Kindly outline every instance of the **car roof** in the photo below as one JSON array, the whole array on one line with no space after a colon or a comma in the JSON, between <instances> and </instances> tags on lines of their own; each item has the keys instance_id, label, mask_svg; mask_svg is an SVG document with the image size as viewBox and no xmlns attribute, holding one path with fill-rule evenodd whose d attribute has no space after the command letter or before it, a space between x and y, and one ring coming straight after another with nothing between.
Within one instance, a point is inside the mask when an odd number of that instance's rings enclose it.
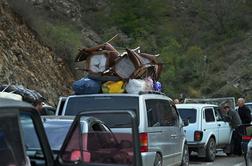
<instances>
[{"instance_id":1,"label":"car roof","mask_svg":"<svg viewBox=\"0 0 252 166\"><path fill-rule=\"evenodd\" d=\"M30 104L22 101L14 100L10 99L0 98L0 108L32 108L34 107Z\"/></svg>"},{"instance_id":2,"label":"car roof","mask_svg":"<svg viewBox=\"0 0 252 166\"><path fill-rule=\"evenodd\" d=\"M209 104L195 103L187 103L185 104L176 104L176 107L179 108L192 108L199 109L205 107L219 107L217 105Z\"/></svg>"},{"instance_id":3,"label":"car roof","mask_svg":"<svg viewBox=\"0 0 252 166\"><path fill-rule=\"evenodd\" d=\"M99 97L106 96L126 96L135 97L139 97L145 95L150 95L154 97L157 96L167 97L169 100L173 100L171 98L165 95L160 93L150 92L142 92L139 94L131 94L127 93L113 94L93 94L77 95L71 95L67 97L71 98L80 97L80 98L82 97L86 97L90 96L91 97L95 96Z\"/></svg>"},{"instance_id":4,"label":"car roof","mask_svg":"<svg viewBox=\"0 0 252 166\"><path fill-rule=\"evenodd\" d=\"M49 121L53 122L52 121L56 122L57 121L72 122L74 120L75 116L42 116L41 119L42 117L43 121ZM90 116L82 116L81 119L81 121L85 121L89 123L93 121L101 123L101 122L103 122L98 119L94 117Z\"/></svg>"}]
</instances>

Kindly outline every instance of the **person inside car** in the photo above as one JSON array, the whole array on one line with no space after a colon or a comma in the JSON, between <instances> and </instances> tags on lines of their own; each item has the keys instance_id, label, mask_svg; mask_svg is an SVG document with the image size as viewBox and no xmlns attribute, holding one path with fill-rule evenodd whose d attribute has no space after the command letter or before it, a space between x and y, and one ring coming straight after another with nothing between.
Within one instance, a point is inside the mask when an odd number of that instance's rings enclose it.
<instances>
[{"instance_id":1,"label":"person inside car","mask_svg":"<svg viewBox=\"0 0 252 166\"><path fill-rule=\"evenodd\" d=\"M32 104L38 112L40 115L47 115L45 111L43 109L43 101L41 100L35 100Z\"/></svg>"}]
</instances>

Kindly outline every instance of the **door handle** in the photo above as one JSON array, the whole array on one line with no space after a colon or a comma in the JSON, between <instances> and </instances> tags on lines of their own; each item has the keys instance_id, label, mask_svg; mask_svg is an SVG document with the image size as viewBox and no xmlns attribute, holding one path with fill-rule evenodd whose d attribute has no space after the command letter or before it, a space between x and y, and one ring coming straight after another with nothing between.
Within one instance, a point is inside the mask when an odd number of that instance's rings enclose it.
<instances>
[{"instance_id":1,"label":"door handle","mask_svg":"<svg viewBox=\"0 0 252 166\"><path fill-rule=\"evenodd\" d=\"M172 138L176 138L178 136L176 134L172 134L171 136Z\"/></svg>"},{"instance_id":2,"label":"door handle","mask_svg":"<svg viewBox=\"0 0 252 166\"><path fill-rule=\"evenodd\" d=\"M221 125L222 124L218 124L219 128Z\"/></svg>"}]
</instances>

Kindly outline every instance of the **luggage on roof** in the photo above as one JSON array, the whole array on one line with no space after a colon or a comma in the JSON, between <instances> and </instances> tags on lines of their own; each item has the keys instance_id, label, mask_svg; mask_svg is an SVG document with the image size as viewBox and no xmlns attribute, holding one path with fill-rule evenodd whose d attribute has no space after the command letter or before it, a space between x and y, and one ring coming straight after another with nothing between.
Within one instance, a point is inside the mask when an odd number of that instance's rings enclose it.
<instances>
[{"instance_id":1,"label":"luggage on roof","mask_svg":"<svg viewBox=\"0 0 252 166\"><path fill-rule=\"evenodd\" d=\"M38 101L45 101L45 98L38 92L37 91L26 88L21 85L0 85L0 91L2 92L6 92L16 94L22 96L22 100L30 103L34 103Z\"/></svg>"}]
</instances>

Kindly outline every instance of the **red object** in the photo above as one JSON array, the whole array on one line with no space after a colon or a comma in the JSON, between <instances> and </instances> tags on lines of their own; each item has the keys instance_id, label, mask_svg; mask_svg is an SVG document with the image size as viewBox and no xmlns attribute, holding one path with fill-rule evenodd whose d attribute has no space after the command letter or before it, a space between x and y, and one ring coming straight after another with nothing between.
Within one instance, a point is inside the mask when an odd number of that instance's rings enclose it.
<instances>
[{"instance_id":1,"label":"red object","mask_svg":"<svg viewBox=\"0 0 252 166\"><path fill-rule=\"evenodd\" d=\"M195 131L194 134L194 140L197 141L201 141L203 136L203 132L201 131Z\"/></svg>"},{"instance_id":2,"label":"red object","mask_svg":"<svg viewBox=\"0 0 252 166\"><path fill-rule=\"evenodd\" d=\"M75 150L71 152L71 156L70 160L72 161L76 161L80 160L81 156L81 154L80 150Z\"/></svg>"},{"instance_id":3,"label":"red object","mask_svg":"<svg viewBox=\"0 0 252 166\"><path fill-rule=\"evenodd\" d=\"M242 140L246 141L250 141L252 138L252 136L242 136Z\"/></svg>"},{"instance_id":4,"label":"red object","mask_svg":"<svg viewBox=\"0 0 252 166\"><path fill-rule=\"evenodd\" d=\"M148 152L148 134L146 133L140 133L140 152Z\"/></svg>"}]
</instances>

